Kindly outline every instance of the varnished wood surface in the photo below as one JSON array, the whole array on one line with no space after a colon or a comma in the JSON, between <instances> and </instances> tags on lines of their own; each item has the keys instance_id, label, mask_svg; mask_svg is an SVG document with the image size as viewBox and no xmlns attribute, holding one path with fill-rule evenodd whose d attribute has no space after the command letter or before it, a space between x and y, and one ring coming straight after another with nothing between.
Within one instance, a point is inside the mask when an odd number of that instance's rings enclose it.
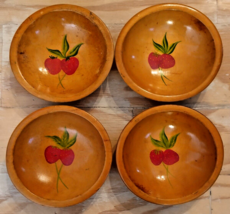
<instances>
[{"instance_id":1,"label":"varnished wood surface","mask_svg":"<svg viewBox=\"0 0 230 214\"><path fill-rule=\"evenodd\" d=\"M228 0L185 0L165 1L141 0L137 1L129 0L70 0L66 1L62 0L36 0L32 1L26 0L0 0L0 94L0 214L11 214L15 213L26 214L34 213L35 214L70 214L80 213L95 214L100 213L105 214L109 213L140 214L169 214L230 214L230 209L230 118L230 63L229 59L230 55L230 4ZM29 114L42 107L53 105L55 103L48 102L35 97L27 92L15 79L11 70L9 60L9 49L12 38L17 29L24 20L35 11L49 5L63 3L75 4L89 9L97 15L105 22L111 33L115 44L120 31L126 22L135 14L141 10L153 5L166 2L181 3L194 7L202 12L210 18L216 26L222 39L224 50L224 55L222 65L216 78L206 90L192 98L174 104L187 106L197 110L209 118L215 125L219 131L224 144L225 154L223 169L218 179L212 188L202 196L194 201L184 204L176 206L162 206L149 203L142 200L131 193L123 183L114 163L108 178L105 183L99 191L88 200L83 203L67 208L49 208L38 205L30 201L20 194L11 182L7 173L5 162L5 154L8 141L10 136L17 124ZM114 63L111 72L101 87L89 96L79 101L68 103L68 105L78 107L90 113L94 116L104 125L111 139L113 150L115 150L116 144L121 131L131 118L144 110L157 105L166 104L149 100L137 94L126 85L120 76Z\"/></svg>"}]
</instances>

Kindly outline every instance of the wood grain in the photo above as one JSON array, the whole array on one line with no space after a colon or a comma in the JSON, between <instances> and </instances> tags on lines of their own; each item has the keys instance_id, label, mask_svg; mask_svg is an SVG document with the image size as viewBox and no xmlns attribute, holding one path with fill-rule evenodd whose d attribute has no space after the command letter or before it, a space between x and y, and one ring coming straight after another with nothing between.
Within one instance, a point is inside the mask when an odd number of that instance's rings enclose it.
<instances>
[{"instance_id":1,"label":"wood grain","mask_svg":"<svg viewBox=\"0 0 230 214\"><path fill-rule=\"evenodd\" d=\"M211 198L212 202L212 214L220 214L218 213L224 214L228 214L230 209L229 208L229 201L230 197L229 193L230 189L230 178L229 174L227 175L220 175L216 182L212 188L212 194Z\"/></svg>"},{"instance_id":2,"label":"wood grain","mask_svg":"<svg viewBox=\"0 0 230 214\"><path fill-rule=\"evenodd\" d=\"M114 214L118 213L127 214L149 214L153 213L160 214L229 214L230 210L230 193L229 189L230 161L230 157L229 153L230 147L230 66L230 41L229 37L230 31L230 4L229 0L157 0L140 0L136 1L130 0L89 0L85 1L77 0L70 0L67 2L63 0L42 0L38 1L20 0L0 0L0 122L0 214L10 214L14 213L27 214L31 213L38 214L42 213L47 214L73 214L77 213L98 214ZM222 65L218 74L215 79L204 91L192 98L174 104L187 106L197 110L206 116L212 121L219 131L224 144L225 152L224 165L221 174L213 187L206 193L198 199L188 203L176 206L162 206L149 203L140 199L130 192L124 184L121 179L116 168L115 159L110 173L105 183L99 191L87 201L75 206L61 209L44 207L36 204L28 200L18 192L11 182L8 176L5 164L5 153L9 138L17 124L29 114L38 109L47 106L59 104L45 101L35 97L30 94L16 81L10 67L9 60L9 49L14 34L22 22L30 15L36 11L46 6L64 3L73 4L85 7L93 12L103 20L109 29L112 35L114 44L115 44L120 31L126 22L134 15L141 10L153 5L166 2L182 3L193 7L201 11L213 21L221 35L224 49L224 55ZM77 102L66 103L66 105L76 106L85 110L97 118L105 127L112 141L113 150L115 150L117 141L121 132L124 127L132 117L151 107L166 104L147 99L133 92L124 82L120 76L114 62L111 72L103 84L93 93L87 97Z\"/></svg>"},{"instance_id":3,"label":"wood grain","mask_svg":"<svg viewBox=\"0 0 230 214\"><path fill-rule=\"evenodd\" d=\"M143 97L131 90L124 82L120 76L115 63L113 64L112 70L106 80L98 90L84 99L73 103L75 105L79 107L132 107L130 106L139 108L146 107L150 107L154 105L164 104L162 103L150 100ZM230 106L230 95L229 91L230 73L228 66L229 64L228 59L230 54L225 50L230 49L230 43L228 37L230 32L230 28L226 28L225 24L216 24L217 28L221 34L225 54L223 58L223 62L219 72L213 82L201 93L191 98L184 101L176 102L175 104L183 105L197 109L206 107L217 108L217 106L224 108ZM3 25L3 29L2 66L2 106L5 107L13 106L34 107L42 107L51 104L51 103L42 100L31 95L18 84L11 71L8 52L13 36L19 25ZM115 42L121 28L121 25L110 25L111 31Z\"/></svg>"}]
</instances>

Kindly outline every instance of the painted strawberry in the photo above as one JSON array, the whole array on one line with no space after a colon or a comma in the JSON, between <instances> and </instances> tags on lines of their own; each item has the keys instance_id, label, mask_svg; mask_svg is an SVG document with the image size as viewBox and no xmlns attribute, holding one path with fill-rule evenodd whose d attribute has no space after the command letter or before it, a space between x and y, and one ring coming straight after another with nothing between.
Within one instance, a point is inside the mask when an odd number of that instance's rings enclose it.
<instances>
[{"instance_id":1,"label":"painted strawberry","mask_svg":"<svg viewBox=\"0 0 230 214\"><path fill-rule=\"evenodd\" d=\"M159 150L152 150L150 153L150 158L151 162L155 165L160 165L162 163L164 156L163 151Z\"/></svg>"},{"instance_id":2,"label":"painted strawberry","mask_svg":"<svg viewBox=\"0 0 230 214\"><path fill-rule=\"evenodd\" d=\"M163 73L161 69L167 69L173 67L175 64L175 59L171 55L175 49L177 45L180 41L174 43L170 45L168 43L167 36L167 32L166 32L162 41L162 45L159 44L152 40L154 46L158 52L162 53L162 55L157 56L158 53L154 53L150 53L148 59L149 64L152 69L159 69L161 73L161 78L164 84L167 85L164 79L166 79L170 81ZM155 54L155 56L153 55Z\"/></svg>"},{"instance_id":3,"label":"painted strawberry","mask_svg":"<svg viewBox=\"0 0 230 214\"><path fill-rule=\"evenodd\" d=\"M75 156L73 151L70 149L63 149L62 151L61 149L60 158L60 159L63 164L63 165L67 166L71 165L73 161Z\"/></svg>"},{"instance_id":4,"label":"painted strawberry","mask_svg":"<svg viewBox=\"0 0 230 214\"><path fill-rule=\"evenodd\" d=\"M67 59L63 59L61 62L61 68L65 73L66 75L70 75L74 74L77 69L79 65L79 61L78 59L74 57L71 57Z\"/></svg>"},{"instance_id":5,"label":"painted strawberry","mask_svg":"<svg viewBox=\"0 0 230 214\"><path fill-rule=\"evenodd\" d=\"M164 157L163 162L168 165L172 165L179 161L179 155L174 151L170 149L168 149L164 151Z\"/></svg>"},{"instance_id":6,"label":"painted strawberry","mask_svg":"<svg viewBox=\"0 0 230 214\"><path fill-rule=\"evenodd\" d=\"M84 43L81 43L75 46L69 51L69 43L68 43L67 39L67 35L65 35L63 39L62 47L62 51L57 50L55 49L51 49L47 48L48 51L54 55L49 58L59 58L63 60L61 61L58 59L54 61L46 61L49 59L46 59L45 64L45 66L50 73L54 75L55 74L59 74L59 73L61 70L62 69L63 70L65 74L61 77L59 75L59 83L57 86L57 87L60 85L65 89L62 83L62 81L65 77L67 75L71 75L75 73L79 66L79 60L75 57L78 53L80 48L83 44ZM59 70L56 68L60 68L60 70L58 73L57 71ZM57 65L53 65L55 61L56 64L57 62ZM69 52L69 53L67 55L68 50ZM46 67L47 65L48 62L48 67ZM51 67L51 72L50 70Z\"/></svg>"},{"instance_id":7,"label":"painted strawberry","mask_svg":"<svg viewBox=\"0 0 230 214\"><path fill-rule=\"evenodd\" d=\"M162 54L160 57L160 58L159 62L160 60L159 66L163 69L167 69L173 67L175 64L175 60L171 55L167 54Z\"/></svg>"},{"instance_id":8,"label":"painted strawberry","mask_svg":"<svg viewBox=\"0 0 230 214\"><path fill-rule=\"evenodd\" d=\"M57 163L55 162L58 161L60 157L61 151L59 148L52 146L48 146L45 151L45 157L47 162L51 164L53 163Z\"/></svg>"},{"instance_id":9,"label":"painted strawberry","mask_svg":"<svg viewBox=\"0 0 230 214\"><path fill-rule=\"evenodd\" d=\"M48 146L45 151L45 157L47 162L50 163L55 163L55 167L57 172L58 179L57 177L57 193L58 191L58 184L59 180L61 181L64 186L68 189L68 188L64 183L61 178L60 175L63 165L68 166L72 164L75 156L73 150L69 148L72 147L75 143L77 138L77 134L70 139L69 138L69 134L66 128L61 138L57 136L45 136L48 138L52 139L56 144L59 148L51 146ZM56 162L60 159L62 163L62 164L59 170L56 163Z\"/></svg>"},{"instance_id":10,"label":"painted strawberry","mask_svg":"<svg viewBox=\"0 0 230 214\"><path fill-rule=\"evenodd\" d=\"M45 63L45 68L47 69L50 74L54 75L58 74L61 70L61 63L60 59L55 58L57 57L49 56L51 57L46 59L44 65Z\"/></svg>"},{"instance_id":11,"label":"painted strawberry","mask_svg":"<svg viewBox=\"0 0 230 214\"><path fill-rule=\"evenodd\" d=\"M160 60L160 55L156 53L150 53L148 59L149 64L152 69L156 69L159 68Z\"/></svg>"},{"instance_id":12,"label":"painted strawberry","mask_svg":"<svg viewBox=\"0 0 230 214\"><path fill-rule=\"evenodd\" d=\"M150 158L151 162L155 165L160 165L163 161L163 165L166 170L168 180L170 184L171 185L170 181L168 177L168 174L170 174L168 167L168 165L172 165L179 161L179 156L175 151L171 150L175 145L175 144L180 133L177 134L173 136L169 139L168 138L165 132L164 127L160 133L160 140L153 139L151 135L150 138L150 139L153 145L159 148L162 148L166 150L164 152L158 149L150 152Z\"/></svg>"}]
</instances>

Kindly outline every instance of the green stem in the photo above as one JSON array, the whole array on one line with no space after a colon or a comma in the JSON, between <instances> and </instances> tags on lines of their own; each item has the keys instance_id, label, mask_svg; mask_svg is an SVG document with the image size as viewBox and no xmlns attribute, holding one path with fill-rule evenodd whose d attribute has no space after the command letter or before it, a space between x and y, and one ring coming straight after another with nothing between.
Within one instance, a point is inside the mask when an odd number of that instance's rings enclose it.
<instances>
[{"instance_id":1,"label":"green stem","mask_svg":"<svg viewBox=\"0 0 230 214\"><path fill-rule=\"evenodd\" d=\"M161 72L161 78L164 84L167 86L167 85L164 80L164 76Z\"/></svg>"},{"instance_id":2,"label":"green stem","mask_svg":"<svg viewBox=\"0 0 230 214\"><path fill-rule=\"evenodd\" d=\"M58 177L57 175L57 180L56 187L58 193L58 189L59 175L58 168L56 162L55 163L56 170Z\"/></svg>"},{"instance_id":3,"label":"green stem","mask_svg":"<svg viewBox=\"0 0 230 214\"><path fill-rule=\"evenodd\" d=\"M68 189L68 188L62 180L60 176L61 171L63 166L63 163L61 166L59 170L58 169L56 162L55 161L55 165L57 174L57 185L56 183L57 193L58 191L58 185L59 179L61 181L64 186Z\"/></svg>"},{"instance_id":4,"label":"green stem","mask_svg":"<svg viewBox=\"0 0 230 214\"><path fill-rule=\"evenodd\" d=\"M167 168L163 162L164 169L165 167L167 174L166 172L167 178L167 179L172 188L173 188L173 187L170 181L168 174L171 174L168 169L168 165Z\"/></svg>"},{"instance_id":5,"label":"green stem","mask_svg":"<svg viewBox=\"0 0 230 214\"><path fill-rule=\"evenodd\" d=\"M173 81L168 78L163 74L163 77L172 82Z\"/></svg>"},{"instance_id":6,"label":"green stem","mask_svg":"<svg viewBox=\"0 0 230 214\"><path fill-rule=\"evenodd\" d=\"M62 78L61 80L60 75L61 74L58 74L59 82L57 86L57 88L60 84L65 90L65 88L62 83L62 81L66 75L66 73Z\"/></svg>"},{"instance_id":7,"label":"green stem","mask_svg":"<svg viewBox=\"0 0 230 214\"><path fill-rule=\"evenodd\" d=\"M168 172L168 174L172 175L171 176L175 178L175 176L171 174L169 170L168 171L168 166L166 167L164 163L163 164Z\"/></svg>"},{"instance_id":8,"label":"green stem","mask_svg":"<svg viewBox=\"0 0 230 214\"><path fill-rule=\"evenodd\" d=\"M59 171L58 175L60 180L64 186L68 189L68 188L62 180L60 176L61 171L63 166L63 164L62 164Z\"/></svg>"},{"instance_id":9,"label":"green stem","mask_svg":"<svg viewBox=\"0 0 230 214\"><path fill-rule=\"evenodd\" d=\"M164 78L172 82L172 80L171 80L164 75L163 72L159 66L160 75L161 73L161 78L164 84L167 86L167 84L165 82Z\"/></svg>"}]
</instances>

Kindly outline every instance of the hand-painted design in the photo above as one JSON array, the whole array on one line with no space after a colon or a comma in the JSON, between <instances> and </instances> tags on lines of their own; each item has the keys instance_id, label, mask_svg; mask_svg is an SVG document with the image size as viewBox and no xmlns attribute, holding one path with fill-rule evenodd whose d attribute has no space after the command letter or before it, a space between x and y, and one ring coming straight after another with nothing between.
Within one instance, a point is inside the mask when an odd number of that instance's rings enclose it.
<instances>
[{"instance_id":1,"label":"hand-painted design","mask_svg":"<svg viewBox=\"0 0 230 214\"><path fill-rule=\"evenodd\" d=\"M175 145L175 144L180 133L177 134L173 136L169 139L168 138L163 128L161 132L160 133L160 141L155 139L150 136L151 142L152 142L154 146L165 149L165 151L163 151L159 149L152 150L150 153L150 159L153 164L157 166L161 164L163 161L163 165L166 170L166 175L170 185L172 186L172 185L169 179L169 173L172 177L173 176L169 171L168 166L171 165L172 165L179 161L179 156L175 151L171 150Z\"/></svg>"},{"instance_id":2,"label":"hand-painted design","mask_svg":"<svg viewBox=\"0 0 230 214\"><path fill-rule=\"evenodd\" d=\"M45 150L45 157L46 161L50 164L55 163L56 170L57 174L57 185L56 183L57 193L58 191L58 185L59 179L63 185L68 189L68 188L62 180L60 176L60 175L63 165L67 166L71 165L73 161L75 156L73 150L70 149L70 147L74 145L76 141L77 137L77 134L70 139L69 138L69 134L66 128L65 126L65 130L61 138L57 136L44 136L51 139L56 143L56 146L48 146ZM59 170L56 162L60 159L62 163L62 164Z\"/></svg>"},{"instance_id":3,"label":"hand-painted design","mask_svg":"<svg viewBox=\"0 0 230 214\"><path fill-rule=\"evenodd\" d=\"M161 73L161 78L164 84L167 85L165 82L164 78L170 81L172 81L169 79L163 74L162 69L167 69L173 67L175 64L175 59L171 55L175 49L177 45L180 41L174 43L170 45L168 44L167 35L167 31L165 34L161 45L152 40L153 42L154 47L160 52L164 54L160 55L156 52L153 52L149 54L148 60L149 64L152 69L159 69L159 70Z\"/></svg>"},{"instance_id":4,"label":"hand-painted design","mask_svg":"<svg viewBox=\"0 0 230 214\"><path fill-rule=\"evenodd\" d=\"M80 48L83 44L84 43L77 44L79 45L74 46L72 50L71 49L67 55L67 53L69 49L69 44L67 40L67 35L65 35L63 39L62 49L62 53L61 51L47 48L47 50L52 54L49 59L48 57L45 61L45 67L48 71L50 74L54 75L58 74L59 81L59 85L58 83L57 87L60 85L65 89L62 83L62 81L66 75L71 75L75 73L79 66L79 60L75 57L78 53ZM60 72L62 69L65 74L64 74L61 79L60 75Z\"/></svg>"}]
</instances>

